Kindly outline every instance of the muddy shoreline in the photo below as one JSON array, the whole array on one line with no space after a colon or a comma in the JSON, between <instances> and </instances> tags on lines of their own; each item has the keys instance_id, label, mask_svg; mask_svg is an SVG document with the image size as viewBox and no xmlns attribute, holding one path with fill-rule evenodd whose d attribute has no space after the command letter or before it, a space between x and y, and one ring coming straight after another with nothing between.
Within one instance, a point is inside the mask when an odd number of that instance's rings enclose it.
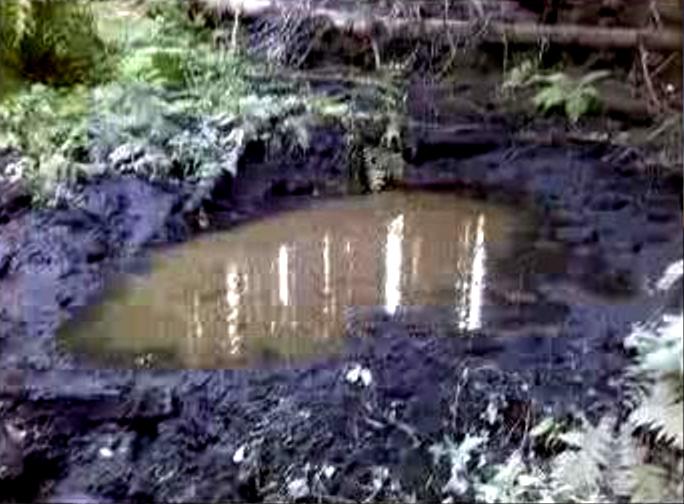
<instances>
[{"instance_id":1,"label":"muddy shoreline","mask_svg":"<svg viewBox=\"0 0 684 504\"><path fill-rule=\"evenodd\" d=\"M497 458L521 442L524 425L547 412L583 411L590 416L620 410L621 372L628 358L621 345L630 325L668 304L681 303L681 283L668 293L649 293L666 266L682 256L682 174L648 174L627 163L615 167L602 162L604 147L550 147L515 144L502 125L465 139L412 131L412 147L404 153L407 168L396 186L447 191L533 209L540 223L533 241L520 250L485 308L493 326L465 340L439 321L443 314L432 310L400 310L394 318L371 310L350 322L348 349L343 355L292 368L267 366L247 371L100 370L59 351L54 336L60 321L100 296L109 276L123 269L143 268L150 248L189 239L199 230L199 209L186 207L194 188L180 184L152 184L136 178L101 179L85 185L75 207L39 211L0 208L6 222L0 226L0 469L0 498L4 501L153 502L304 500L318 498L325 501L406 499L413 491L418 499L436 501L447 474L431 465L428 447L446 436L484 429L494 434L488 450ZM268 161L257 144L245 154L236 178L222 179L202 208L211 228L223 229L285 209L309 204L317 198L342 196L350 191L348 173L339 155L344 141L338 130L317 130L307 155ZM528 285L515 285L516 269L537 260L548 261L549 269L534 275ZM374 379L368 388L348 383L344 373L357 362L370 370ZM389 476L375 495L372 481L377 467L387 468ZM492 401L501 415L489 424L482 413ZM566 261L562 272L552 264L558 253ZM320 475L328 465L336 469L330 477ZM241 447L244 458L234 458Z\"/></svg>"}]
</instances>

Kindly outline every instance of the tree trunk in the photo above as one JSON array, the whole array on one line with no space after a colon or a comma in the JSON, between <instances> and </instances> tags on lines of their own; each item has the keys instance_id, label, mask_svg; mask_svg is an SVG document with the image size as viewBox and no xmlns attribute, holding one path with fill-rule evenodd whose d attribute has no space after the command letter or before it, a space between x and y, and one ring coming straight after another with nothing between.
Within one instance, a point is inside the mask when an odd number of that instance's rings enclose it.
<instances>
[{"instance_id":1,"label":"tree trunk","mask_svg":"<svg viewBox=\"0 0 684 504\"><path fill-rule=\"evenodd\" d=\"M447 32L455 36L473 37L475 35L488 42L505 42L528 44L536 44L542 40L553 44L590 47L598 49L622 49L643 47L655 51L682 51L682 30L670 28L648 29L607 27L569 24L559 25L547 25L530 22L514 23L478 19L472 20L462 20L438 18L413 19L402 17L376 16L363 12L323 8L312 8L304 13L308 17L326 20L333 27L341 31L363 37L369 37L380 34L390 39L428 39ZM290 9L285 6L258 0L259 6L241 11L244 18L284 17ZM248 6L251 0L243 0Z\"/></svg>"}]
</instances>

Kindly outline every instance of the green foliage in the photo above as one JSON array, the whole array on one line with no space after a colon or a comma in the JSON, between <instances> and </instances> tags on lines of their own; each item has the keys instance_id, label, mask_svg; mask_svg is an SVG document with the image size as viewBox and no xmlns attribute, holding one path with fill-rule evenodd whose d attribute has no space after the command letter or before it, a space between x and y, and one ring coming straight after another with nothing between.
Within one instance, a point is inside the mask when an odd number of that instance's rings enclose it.
<instances>
[{"instance_id":1,"label":"green foliage","mask_svg":"<svg viewBox=\"0 0 684 504\"><path fill-rule=\"evenodd\" d=\"M173 120L173 109L161 90L143 83L136 83L125 85L114 83L97 89L93 92L93 114L91 120L92 152L95 162L105 162L108 155L117 147L123 144L145 144L161 148L167 140L179 131L179 127Z\"/></svg>"},{"instance_id":2,"label":"green foliage","mask_svg":"<svg viewBox=\"0 0 684 504\"><path fill-rule=\"evenodd\" d=\"M35 187L50 186L59 179L73 176L68 167L83 161L85 148L87 144L87 124L86 119L89 108L88 94L86 89L81 87L68 91L58 90L36 83L27 91L7 98L0 107L0 148L13 148L21 151L25 158L22 166L24 178Z\"/></svg>"},{"instance_id":3,"label":"green foliage","mask_svg":"<svg viewBox=\"0 0 684 504\"><path fill-rule=\"evenodd\" d=\"M539 64L538 60L531 58L525 58L512 68L511 72L507 72L502 87L504 91L517 89L527 84L539 71Z\"/></svg>"},{"instance_id":4,"label":"green foliage","mask_svg":"<svg viewBox=\"0 0 684 504\"><path fill-rule=\"evenodd\" d=\"M598 496L606 484L604 471L608 466L613 440L614 419L610 417L603 417L597 426L593 426L585 420L583 428L562 435L562 439L568 444L568 448L558 455L552 462L550 478L554 493L563 495L574 500Z\"/></svg>"},{"instance_id":5,"label":"green foliage","mask_svg":"<svg viewBox=\"0 0 684 504\"><path fill-rule=\"evenodd\" d=\"M188 53L182 64L184 79L184 85L187 92L185 99L190 108L199 113L211 114L234 113L239 109L239 99L247 95L250 90L246 82L245 71L245 64L240 58L223 51L198 50Z\"/></svg>"},{"instance_id":6,"label":"green foliage","mask_svg":"<svg viewBox=\"0 0 684 504\"><path fill-rule=\"evenodd\" d=\"M537 76L531 79L529 83L538 83L542 85L542 89L534 96L533 103L540 109L545 112L558 108L562 109L570 121L574 123L587 114L596 110L599 104L599 97L598 92L593 83L608 76L610 72L602 71L596 71L588 74L579 79L574 79L563 73L556 73L546 76Z\"/></svg>"},{"instance_id":7,"label":"green foliage","mask_svg":"<svg viewBox=\"0 0 684 504\"><path fill-rule=\"evenodd\" d=\"M142 81L162 86L170 86L183 82L185 77L183 63L185 53L183 49L175 48L145 47L131 52L121 60L118 68L120 80Z\"/></svg>"},{"instance_id":8,"label":"green foliage","mask_svg":"<svg viewBox=\"0 0 684 504\"><path fill-rule=\"evenodd\" d=\"M540 87L532 99L534 105L544 113L560 109L571 122L575 123L584 116L598 110L600 103L599 94L594 84L608 76L610 72L604 71L593 71L579 78L574 78L563 72L545 73L539 70L539 59L526 58L519 62L507 75L502 87L505 92L531 86Z\"/></svg>"},{"instance_id":9,"label":"green foliage","mask_svg":"<svg viewBox=\"0 0 684 504\"><path fill-rule=\"evenodd\" d=\"M106 82L89 81L90 88L78 86L61 90L43 85L25 88L0 104L0 146L9 146L21 152L24 160L12 170L33 187L38 195L48 199L58 189L77 179L77 175L98 172L133 173L147 177L180 177L206 181L225 171L236 173L238 159L248 142L257 141L267 144L270 152L282 153L284 149L308 149L310 123L320 116L339 116L346 112L331 100L316 99L296 86L263 92L249 82L246 63L234 54L212 47L210 33L187 20L177 0L158 0L141 3L125 0L114 0L92 4L93 18L84 1L71 2L72 8L57 0L12 0L11 20L3 18L2 30L12 27L12 37L7 38L7 50L18 51L29 40L38 39L38 26L50 33L62 33L56 24L66 12L76 15L65 27L77 21L85 23L73 40L85 48L106 48L107 63L111 69ZM82 67L64 67L84 74L99 68L97 62L78 59ZM81 33L97 37L98 43L86 44ZM65 34L64 47L69 48L72 40ZM55 11L51 14L42 8L48 5Z\"/></svg>"},{"instance_id":10,"label":"green foliage","mask_svg":"<svg viewBox=\"0 0 684 504\"><path fill-rule=\"evenodd\" d=\"M237 111L239 99L246 89L240 63L211 48L195 31L180 20L175 2L156 2L149 11L136 11L131 16L128 4L120 2L102 2L96 5L97 20L75 17L73 21L87 21L87 29L93 26L101 27L103 17L108 20L109 31L107 45L115 79L90 89L82 87L60 90L44 85L30 87L0 103L0 145L17 149L25 157L16 171L41 195L48 197L60 183L72 181L84 163L91 163L96 170L130 171L147 176L169 176L175 166L179 175L216 172L218 166L225 166L228 133L215 131L211 117ZM37 38L32 32L42 26L47 33L59 32L53 25L66 13L87 15L85 4L49 1L45 4L31 0L14 0L3 5L4 13L10 13L14 36L8 39L7 48L20 48ZM43 9L48 5L56 10L51 16ZM4 17L3 29L7 32L10 20ZM73 41L85 45L77 32ZM66 37L66 48L73 40ZM91 64L79 59L79 64Z\"/></svg>"},{"instance_id":11,"label":"green foliage","mask_svg":"<svg viewBox=\"0 0 684 504\"><path fill-rule=\"evenodd\" d=\"M109 49L98 35L95 20L88 3L83 0L3 0L0 4L0 58L6 67L15 69L26 79L36 82L42 82L61 86L105 80L109 74Z\"/></svg>"},{"instance_id":12,"label":"green foliage","mask_svg":"<svg viewBox=\"0 0 684 504\"><path fill-rule=\"evenodd\" d=\"M648 386L637 390L640 399L626 422L619 423L612 415L605 415L596 426L579 416L580 424L570 430L566 424L547 417L528 432L535 445L558 453L548 459L540 459L533 454L517 450L503 463L466 476L462 470L457 472L460 491L471 484L478 500L486 502L614 502L618 501L643 502L681 502L684 495L684 450L682 444L682 419L684 378L683 365L683 317L679 316L667 318L658 328L637 328L626 342L626 346L637 351L637 359L629 373L632 378L637 377ZM458 453L458 446L440 448L439 454Z\"/></svg>"},{"instance_id":13,"label":"green foliage","mask_svg":"<svg viewBox=\"0 0 684 504\"><path fill-rule=\"evenodd\" d=\"M641 404L631 413L630 421L635 428L643 428L655 434L656 439L681 451L684 450L684 421L683 417L684 401L683 338L682 316L665 319L664 325L656 331L649 331L638 328L627 341L627 346L638 351L638 361L635 372L647 379L655 380L654 384L643 399Z\"/></svg>"},{"instance_id":14,"label":"green foliage","mask_svg":"<svg viewBox=\"0 0 684 504\"><path fill-rule=\"evenodd\" d=\"M479 447L487 442L487 437L466 435L462 442L458 444L448 438L441 442L430 447L430 451L433 457L433 462L436 466L442 459L446 459L448 463L450 477L443 489L444 493L449 494L462 495L468 490L470 483L466 476L467 472L467 467L475 452Z\"/></svg>"}]
</instances>

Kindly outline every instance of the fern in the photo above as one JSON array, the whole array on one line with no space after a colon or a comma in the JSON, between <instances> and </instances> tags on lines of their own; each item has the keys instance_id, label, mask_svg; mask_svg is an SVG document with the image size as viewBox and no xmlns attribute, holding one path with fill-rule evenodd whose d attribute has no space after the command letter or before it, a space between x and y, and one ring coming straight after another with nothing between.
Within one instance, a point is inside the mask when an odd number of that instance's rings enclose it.
<instances>
[{"instance_id":1,"label":"fern","mask_svg":"<svg viewBox=\"0 0 684 504\"><path fill-rule=\"evenodd\" d=\"M637 328L627 340L626 345L637 350L639 354L635 372L649 378L656 379L655 383L640 405L630 414L630 422L636 428L643 428L654 433L657 440L673 445L680 450L684 450L683 415L682 410L684 406L684 373L682 361L684 353L683 317L666 317L662 326L653 331Z\"/></svg>"},{"instance_id":2,"label":"fern","mask_svg":"<svg viewBox=\"0 0 684 504\"><path fill-rule=\"evenodd\" d=\"M552 480L560 487L566 487L571 495L593 495L601 489L603 482L603 476L602 469L606 467L609 459L613 437L612 433L615 422L613 418L608 416L601 419L598 425L594 427L584 420L585 428L561 435L562 438L571 448L563 452L557 457L552 465Z\"/></svg>"},{"instance_id":3,"label":"fern","mask_svg":"<svg viewBox=\"0 0 684 504\"><path fill-rule=\"evenodd\" d=\"M490 503L525 502L541 500L545 501L552 500L551 496L553 492L549 487L548 479L543 471L538 468L534 468L530 471L524 461L520 450L515 450L503 465L496 466L494 475L485 483L476 486L476 493L477 499Z\"/></svg>"},{"instance_id":4,"label":"fern","mask_svg":"<svg viewBox=\"0 0 684 504\"><path fill-rule=\"evenodd\" d=\"M0 5L0 51L4 64L17 70L27 79L59 85L69 85L77 83L100 81L110 76L108 70L109 54L108 49L98 36L96 24L88 3L82 0L3 0Z\"/></svg>"},{"instance_id":5,"label":"fern","mask_svg":"<svg viewBox=\"0 0 684 504\"><path fill-rule=\"evenodd\" d=\"M523 461L520 453L515 452L505 464L495 467L494 476L475 486L478 498L487 502L609 502L628 499L632 502L681 502L684 495L684 462L682 440L684 381L682 370L682 315L675 317L666 317L662 323L651 328L639 327L627 338L626 345L637 350L637 360L627 376L638 388L629 398L639 403L616 432L616 418L605 415L595 427L583 419L581 428L566 432L560 423L550 418L544 420L530 431L530 437L563 451L548 462L549 471L545 471L546 463L537 460L530 468ZM636 429L645 430L653 434L650 444L633 435Z\"/></svg>"},{"instance_id":6,"label":"fern","mask_svg":"<svg viewBox=\"0 0 684 504\"><path fill-rule=\"evenodd\" d=\"M59 91L37 83L27 91L6 99L0 107L0 148L9 147L19 150L24 156L23 178L38 191L45 186L51 186L73 175L71 170L76 161L84 161L82 153L87 143L87 124L86 120L88 109L87 91L81 87L68 92Z\"/></svg>"},{"instance_id":7,"label":"fern","mask_svg":"<svg viewBox=\"0 0 684 504\"><path fill-rule=\"evenodd\" d=\"M637 479L635 472L635 468L641 463L642 457L636 440L633 436L630 429L623 426L613 440L611 454L605 472L605 479L610 488L611 492L615 497L623 499L628 498L633 494Z\"/></svg>"},{"instance_id":8,"label":"fern","mask_svg":"<svg viewBox=\"0 0 684 504\"><path fill-rule=\"evenodd\" d=\"M682 386L678 384L665 382L658 382L654 387L643 403L631 414L629 419L634 428L643 428L654 433L657 441L661 441L667 444L672 444L680 450L684 449L683 425L684 421L681 392L675 389Z\"/></svg>"},{"instance_id":9,"label":"fern","mask_svg":"<svg viewBox=\"0 0 684 504\"><path fill-rule=\"evenodd\" d=\"M462 495L468 490L470 483L466 477L467 467L474 453L482 444L486 443L487 438L483 436L472 436L466 433L466 436L459 445L450 439L447 439L430 447L429 450L433 457L433 462L436 466L444 457L447 461L450 469L450 475L449 479L443 488L444 494L458 495Z\"/></svg>"},{"instance_id":10,"label":"fern","mask_svg":"<svg viewBox=\"0 0 684 504\"><path fill-rule=\"evenodd\" d=\"M682 366L683 352L682 315L664 317L661 323L651 327L637 326L625 343L627 347L637 351L637 361L630 371L631 376L640 377L642 382L651 381L645 392L640 393L641 401L631 413L624 430L630 434L635 430L644 430L653 434L655 445L643 445L636 447L638 463L633 464L629 476L632 492L632 502L655 501L681 501L684 496L681 482L684 477L683 437L684 377ZM644 462L655 449L661 452L657 464ZM668 454L676 463L667 463L664 454Z\"/></svg>"}]
</instances>

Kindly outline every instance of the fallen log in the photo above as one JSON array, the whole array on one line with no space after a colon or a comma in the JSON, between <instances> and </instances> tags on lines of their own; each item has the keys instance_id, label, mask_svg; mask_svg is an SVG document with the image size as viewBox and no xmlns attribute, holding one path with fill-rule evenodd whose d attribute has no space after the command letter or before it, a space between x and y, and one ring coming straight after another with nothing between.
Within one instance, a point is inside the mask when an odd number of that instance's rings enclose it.
<instances>
[{"instance_id":1,"label":"fallen log","mask_svg":"<svg viewBox=\"0 0 684 504\"><path fill-rule=\"evenodd\" d=\"M476 34L482 40L489 42L505 42L528 44L534 44L544 41L554 44L592 47L599 49L628 49L642 47L655 51L682 51L682 32L674 29L645 29L611 28L583 25L546 25L534 23L517 23L470 21L443 19L427 19L421 20L385 17L366 17L351 13L329 9L312 9L311 16L327 19L335 28L361 36L369 36L378 31L387 35L391 38L399 37L408 38L428 38L444 33L459 36L472 36Z\"/></svg>"},{"instance_id":2,"label":"fallen log","mask_svg":"<svg viewBox=\"0 0 684 504\"><path fill-rule=\"evenodd\" d=\"M412 18L376 15L364 9L348 10L314 7L306 9L294 7L290 4L273 0L210 0L223 4L223 14L230 13L249 19L268 17L288 19L294 12L299 16L326 21L331 28L361 37L373 37L380 36L391 39L428 39L446 33L453 36L476 37L487 42L500 43L505 42L527 44L536 44L541 41L561 45L592 47L598 49L635 49L640 47L655 51L682 51L682 34L680 30L667 28L654 29L648 28L629 28L566 24L562 25L548 25L531 22L511 23L478 18L470 20L435 18L416 19Z\"/></svg>"}]
</instances>

